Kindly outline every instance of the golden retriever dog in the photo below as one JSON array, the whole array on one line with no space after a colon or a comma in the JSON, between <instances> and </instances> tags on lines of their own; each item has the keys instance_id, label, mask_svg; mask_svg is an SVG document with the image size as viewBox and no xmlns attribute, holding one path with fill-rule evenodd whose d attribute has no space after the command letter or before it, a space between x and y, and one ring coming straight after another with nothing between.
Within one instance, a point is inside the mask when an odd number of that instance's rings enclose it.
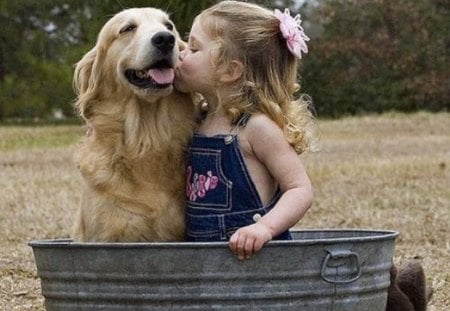
<instances>
[{"instance_id":1,"label":"golden retriever dog","mask_svg":"<svg viewBox=\"0 0 450 311\"><path fill-rule=\"evenodd\" d=\"M155 8L136 8L122 11L110 19L101 30L96 45L76 65L74 76L74 88L78 96L75 105L80 115L86 122L87 133L76 151L75 160L85 182L80 209L73 236L75 241L178 241L184 239L184 160L186 148L191 137L194 123L194 105L190 95L177 92L173 87L174 69L183 43L166 13Z\"/></svg>"}]
</instances>

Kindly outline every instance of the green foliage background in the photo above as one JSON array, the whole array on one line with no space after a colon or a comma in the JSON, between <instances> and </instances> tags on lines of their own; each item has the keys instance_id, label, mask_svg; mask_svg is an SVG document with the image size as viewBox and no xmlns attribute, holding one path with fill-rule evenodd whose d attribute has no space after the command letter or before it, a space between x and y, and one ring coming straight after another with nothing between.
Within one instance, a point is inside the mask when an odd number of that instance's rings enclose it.
<instances>
[{"instance_id":1,"label":"green foliage background","mask_svg":"<svg viewBox=\"0 0 450 311\"><path fill-rule=\"evenodd\" d=\"M279 1L263 0L257 2L269 7L288 6L293 10L300 8L305 30L311 37L309 54L305 57L300 71L302 90L312 96L318 115L337 117L342 115L393 110L412 112L418 110L449 111L449 70L447 52L450 45L449 26L450 1L443 0L308 0L300 7L290 0ZM114 14L124 8L150 6L161 8L170 13L181 35L187 33L195 15L217 1L213 0L186 1L182 0L76 0L24 0L18 1L0 0L0 120L12 118L48 118L55 109L62 110L66 116L73 116L72 102L74 98L71 85L74 64L93 46L101 26Z\"/></svg>"},{"instance_id":2,"label":"green foliage background","mask_svg":"<svg viewBox=\"0 0 450 311\"><path fill-rule=\"evenodd\" d=\"M448 111L450 107L449 98L450 89L448 51L450 46L449 19L450 2L442 0L322 0L320 8L312 11L308 18L314 23L315 37L311 43L311 51L305 59L303 73L305 90L312 95L316 103L316 109L319 115L335 116L392 110L410 112L419 110L440 111Z\"/></svg>"}]
</instances>

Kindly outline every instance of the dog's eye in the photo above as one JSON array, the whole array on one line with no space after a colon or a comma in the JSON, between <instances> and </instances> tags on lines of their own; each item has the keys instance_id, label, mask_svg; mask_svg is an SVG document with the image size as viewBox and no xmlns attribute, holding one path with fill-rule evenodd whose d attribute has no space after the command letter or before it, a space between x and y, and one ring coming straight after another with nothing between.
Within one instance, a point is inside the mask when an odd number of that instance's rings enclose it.
<instances>
[{"instance_id":1,"label":"dog's eye","mask_svg":"<svg viewBox=\"0 0 450 311\"><path fill-rule=\"evenodd\" d=\"M172 23L168 22L165 23L166 28L170 31L173 31L174 29L174 27Z\"/></svg>"},{"instance_id":2,"label":"dog's eye","mask_svg":"<svg viewBox=\"0 0 450 311\"><path fill-rule=\"evenodd\" d=\"M119 33L130 32L134 30L137 26L133 24L128 24L130 25L127 25L120 29Z\"/></svg>"}]
</instances>

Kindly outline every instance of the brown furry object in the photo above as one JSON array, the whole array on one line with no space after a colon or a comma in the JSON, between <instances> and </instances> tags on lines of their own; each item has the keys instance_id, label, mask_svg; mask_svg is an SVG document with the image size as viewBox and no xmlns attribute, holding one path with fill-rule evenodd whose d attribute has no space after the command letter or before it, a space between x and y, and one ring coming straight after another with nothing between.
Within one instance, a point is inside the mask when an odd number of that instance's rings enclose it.
<instances>
[{"instance_id":1,"label":"brown furry object","mask_svg":"<svg viewBox=\"0 0 450 311\"><path fill-rule=\"evenodd\" d=\"M391 284L388 290L388 297L386 311L425 311L428 302L431 298L432 292L431 288L427 289L425 275L422 267L418 262L411 261L397 268L392 265L390 278Z\"/></svg>"},{"instance_id":2,"label":"brown furry object","mask_svg":"<svg viewBox=\"0 0 450 311\"><path fill-rule=\"evenodd\" d=\"M171 241L182 240L184 235L184 158L187 145L192 135L194 115L194 105L190 95L177 92L172 85L174 67L178 59L179 50L184 45L166 13L161 10L150 8L124 10L113 17L103 27L94 48L86 54L76 66L74 78L74 86L78 96L75 104L80 114L86 122L88 130L76 153L76 161L86 185L74 233L74 240L81 241Z\"/></svg>"}]
</instances>

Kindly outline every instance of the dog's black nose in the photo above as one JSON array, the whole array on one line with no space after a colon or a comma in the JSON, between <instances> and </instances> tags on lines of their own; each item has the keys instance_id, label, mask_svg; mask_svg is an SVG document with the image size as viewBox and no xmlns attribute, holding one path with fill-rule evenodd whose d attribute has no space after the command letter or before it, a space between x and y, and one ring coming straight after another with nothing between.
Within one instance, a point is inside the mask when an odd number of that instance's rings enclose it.
<instances>
[{"instance_id":1,"label":"dog's black nose","mask_svg":"<svg viewBox=\"0 0 450 311\"><path fill-rule=\"evenodd\" d=\"M175 36L172 34L168 32L158 32L153 36L151 40L153 45L163 52L168 52L173 49L173 48L175 44Z\"/></svg>"}]
</instances>

